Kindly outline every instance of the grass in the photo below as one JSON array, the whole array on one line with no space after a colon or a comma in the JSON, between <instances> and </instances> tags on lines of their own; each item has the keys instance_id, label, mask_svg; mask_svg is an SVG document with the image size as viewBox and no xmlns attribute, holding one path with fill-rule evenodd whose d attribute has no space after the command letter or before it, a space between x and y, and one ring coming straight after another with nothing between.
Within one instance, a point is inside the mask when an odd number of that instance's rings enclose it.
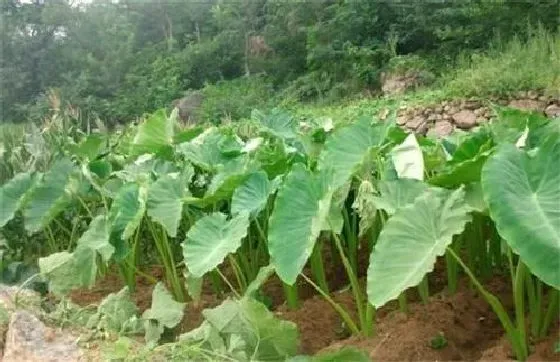
<instances>
[{"instance_id":1,"label":"grass","mask_svg":"<svg viewBox=\"0 0 560 362\"><path fill-rule=\"evenodd\" d=\"M521 90L542 90L552 95L560 95L560 36L556 34L550 34L541 28L537 28L525 43L516 38L505 44L497 43L491 50L484 54L476 54L463 58L456 69L443 79L447 94L456 97L472 96L505 95Z\"/></svg>"}]
</instances>

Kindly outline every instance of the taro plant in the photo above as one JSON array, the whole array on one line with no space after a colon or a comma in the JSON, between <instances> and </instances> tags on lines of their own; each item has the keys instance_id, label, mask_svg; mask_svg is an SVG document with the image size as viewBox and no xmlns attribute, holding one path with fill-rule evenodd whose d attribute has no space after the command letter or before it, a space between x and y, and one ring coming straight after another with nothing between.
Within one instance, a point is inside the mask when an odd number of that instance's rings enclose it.
<instances>
[{"instance_id":1,"label":"taro plant","mask_svg":"<svg viewBox=\"0 0 560 362\"><path fill-rule=\"evenodd\" d=\"M421 282L425 274L432 270L437 257L446 254L450 286L456 283L457 270L453 265L460 265L476 288L492 307L503 325L518 359L525 360L529 352L525 313L529 311L530 331L535 339L544 336L558 313L559 266L557 257L560 253L558 206L560 202L560 180L557 173L560 145L560 135L549 123L526 126L525 133L518 134L519 139L533 136L534 148L516 141L517 145L506 143L496 149L492 149L492 136L483 130L470 136L455 149L445 170L431 179L433 183L450 187L468 182L480 182L447 190L429 187L390 217L380 234L371 257L368 273L368 300L377 308L396 298L405 290ZM500 268L505 257L512 281L515 316L512 320L500 300L486 289L479 280L495 268ZM467 262L462 260L460 246L466 248ZM481 143L482 134L488 140ZM551 132L543 132L543 126ZM461 157L466 159L455 164Z\"/></svg>"}]
</instances>

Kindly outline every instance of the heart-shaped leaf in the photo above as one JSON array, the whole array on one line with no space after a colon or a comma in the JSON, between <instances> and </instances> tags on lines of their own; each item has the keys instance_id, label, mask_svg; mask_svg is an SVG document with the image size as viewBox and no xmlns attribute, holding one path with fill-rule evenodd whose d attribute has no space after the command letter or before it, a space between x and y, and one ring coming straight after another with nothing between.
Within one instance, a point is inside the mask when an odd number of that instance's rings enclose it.
<instances>
[{"instance_id":1,"label":"heart-shaped leaf","mask_svg":"<svg viewBox=\"0 0 560 362\"><path fill-rule=\"evenodd\" d=\"M504 145L487 161L482 173L482 184L484 195L491 217L495 221L498 232L519 256L532 272L546 283L560 289L560 200L560 138L555 135L547 140L531 158L528 153L518 149L512 145Z\"/></svg>"}]
</instances>

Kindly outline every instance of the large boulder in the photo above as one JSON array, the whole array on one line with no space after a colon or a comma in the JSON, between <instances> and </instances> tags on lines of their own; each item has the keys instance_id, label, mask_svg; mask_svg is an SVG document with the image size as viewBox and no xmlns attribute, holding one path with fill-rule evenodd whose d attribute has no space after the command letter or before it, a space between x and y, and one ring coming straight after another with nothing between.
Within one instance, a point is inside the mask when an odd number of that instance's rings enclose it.
<instances>
[{"instance_id":1,"label":"large boulder","mask_svg":"<svg viewBox=\"0 0 560 362\"><path fill-rule=\"evenodd\" d=\"M77 361L83 359L83 354L76 343L76 337L55 330L47 327L36 317L32 314L26 311L16 311L12 316L9 325L6 337L3 361L35 362L51 362L60 361L64 362Z\"/></svg>"},{"instance_id":2,"label":"large boulder","mask_svg":"<svg viewBox=\"0 0 560 362\"><path fill-rule=\"evenodd\" d=\"M544 111L546 115L550 118L560 118L560 105L552 104L551 104Z\"/></svg>"},{"instance_id":3,"label":"large boulder","mask_svg":"<svg viewBox=\"0 0 560 362\"><path fill-rule=\"evenodd\" d=\"M191 92L183 98L177 99L172 103L174 107L178 108L179 112L179 117L184 123L189 124L194 124L198 122L197 116L197 112L201 106L204 99L204 95L200 92L196 91L195 92Z\"/></svg>"},{"instance_id":4,"label":"large boulder","mask_svg":"<svg viewBox=\"0 0 560 362\"><path fill-rule=\"evenodd\" d=\"M464 129L468 129L472 128L476 125L477 117L473 111L469 110L462 110L452 114L452 118L455 124L460 128Z\"/></svg>"},{"instance_id":5,"label":"large boulder","mask_svg":"<svg viewBox=\"0 0 560 362\"><path fill-rule=\"evenodd\" d=\"M420 83L419 78L417 74L412 72L403 75L395 74L382 73L381 78L381 89L385 95L396 95L405 93L408 89L417 87Z\"/></svg>"}]
</instances>

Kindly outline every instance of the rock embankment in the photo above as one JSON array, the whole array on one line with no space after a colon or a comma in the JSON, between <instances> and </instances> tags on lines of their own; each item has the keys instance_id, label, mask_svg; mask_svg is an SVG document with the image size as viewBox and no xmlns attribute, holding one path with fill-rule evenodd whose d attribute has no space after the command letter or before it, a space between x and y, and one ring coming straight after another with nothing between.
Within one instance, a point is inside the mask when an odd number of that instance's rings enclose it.
<instances>
[{"instance_id":1,"label":"rock embankment","mask_svg":"<svg viewBox=\"0 0 560 362\"><path fill-rule=\"evenodd\" d=\"M478 125L489 121L492 115L492 105L495 104L530 111L540 112L551 118L560 117L560 98L541 95L537 92L531 91L527 92L520 92L513 96L506 99L499 99L495 98L490 100L462 99L441 102L436 104L425 106L402 106L397 113L397 124L412 132L426 134L429 130L439 137L443 137L449 135L456 129L468 130Z\"/></svg>"}]
</instances>

